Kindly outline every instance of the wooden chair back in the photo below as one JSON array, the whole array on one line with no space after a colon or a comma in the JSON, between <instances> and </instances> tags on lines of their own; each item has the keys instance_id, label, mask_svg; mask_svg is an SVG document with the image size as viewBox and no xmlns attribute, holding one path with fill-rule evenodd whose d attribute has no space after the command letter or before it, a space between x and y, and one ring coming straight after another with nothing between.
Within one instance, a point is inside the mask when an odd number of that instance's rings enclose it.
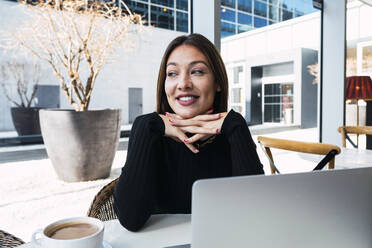
<instances>
[{"instance_id":1,"label":"wooden chair back","mask_svg":"<svg viewBox=\"0 0 372 248\"><path fill-rule=\"evenodd\" d=\"M291 151L305 153L321 155L328 155L333 149L336 155L340 153L341 149L338 146L329 144L308 142L297 141L284 139L280 139L261 136L258 136L258 141L264 149L264 151L268 157L270 163L271 173L275 175L275 172L279 172L276 168L271 150L269 148L273 148ZM328 169L334 169L335 160L334 157L328 162Z\"/></svg>"},{"instance_id":2,"label":"wooden chair back","mask_svg":"<svg viewBox=\"0 0 372 248\"><path fill-rule=\"evenodd\" d=\"M351 140L348 138L348 134L357 134L357 136L361 134L368 135L372 135L372 126L341 126L338 128L338 132L340 132L342 137L342 147L346 147L346 139L347 139ZM355 146L354 144L353 146Z\"/></svg>"}]
</instances>

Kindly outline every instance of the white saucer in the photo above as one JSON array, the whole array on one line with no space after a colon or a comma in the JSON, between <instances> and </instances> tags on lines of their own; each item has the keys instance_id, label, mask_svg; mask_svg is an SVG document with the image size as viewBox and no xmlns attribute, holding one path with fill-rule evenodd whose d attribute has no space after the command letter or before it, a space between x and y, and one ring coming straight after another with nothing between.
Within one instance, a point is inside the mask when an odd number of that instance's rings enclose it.
<instances>
[{"instance_id":1,"label":"white saucer","mask_svg":"<svg viewBox=\"0 0 372 248\"><path fill-rule=\"evenodd\" d=\"M112 247L108 242L104 241L103 242L101 248L112 248Z\"/></svg>"}]
</instances>

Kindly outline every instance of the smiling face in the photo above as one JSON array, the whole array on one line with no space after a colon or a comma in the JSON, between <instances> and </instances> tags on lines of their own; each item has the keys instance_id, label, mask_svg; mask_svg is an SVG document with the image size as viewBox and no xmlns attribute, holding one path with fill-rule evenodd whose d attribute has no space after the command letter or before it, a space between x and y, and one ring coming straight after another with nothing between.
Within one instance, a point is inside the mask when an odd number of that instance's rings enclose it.
<instances>
[{"instance_id":1,"label":"smiling face","mask_svg":"<svg viewBox=\"0 0 372 248\"><path fill-rule=\"evenodd\" d=\"M175 113L184 118L191 118L207 112L213 105L215 94L220 89L214 81L214 77L206 58L196 47L189 45L180 45L172 51L168 59L166 68L165 91L169 105Z\"/></svg>"}]
</instances>

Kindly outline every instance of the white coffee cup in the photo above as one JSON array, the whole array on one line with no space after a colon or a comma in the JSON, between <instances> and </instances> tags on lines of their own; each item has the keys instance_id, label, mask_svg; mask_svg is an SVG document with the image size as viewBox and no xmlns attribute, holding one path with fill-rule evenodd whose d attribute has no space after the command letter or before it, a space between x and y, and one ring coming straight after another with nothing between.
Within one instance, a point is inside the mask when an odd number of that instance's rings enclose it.
<instances>
[{"instance_id":1,"label":"white coffee cup","mask_svg":"<svg viewBox=\"0 0 372 248\"><path fill-rule=\"evenodd\" d=\"M103 222L98 219L89 217L74 217L60 220L52 223L42 229L36 230L32 236L32 242L35 247L50 248L101 248L102 246L104 230L104 226ZM93 225L97 227L97 231L90 235L79 238L69 239L58 239L49 237L50 232L58 227L66 225L67 226L72 226L75 224L73 223L89 224Z\"/></svg>"}]
</instances>

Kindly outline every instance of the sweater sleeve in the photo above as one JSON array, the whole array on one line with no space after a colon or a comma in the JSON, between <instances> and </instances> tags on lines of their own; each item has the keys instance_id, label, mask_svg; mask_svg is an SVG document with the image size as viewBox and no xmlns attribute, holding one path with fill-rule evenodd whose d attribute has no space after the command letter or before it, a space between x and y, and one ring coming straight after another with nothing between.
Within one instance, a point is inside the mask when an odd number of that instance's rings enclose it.
<instances>
[{"instance_id":1,"label":"sweater sleeve","mask_svg":"<svg viewBox=\"0 0 372 248\"><path fill-rule=\"evenodd\" d=\"M221 133L225 135L229 143L231 152L232 166L232 176L246 175L259 174L264 174L263 167L260 161L256 150L256 146L253 140L245 120L241 115L232 110L226 116L221 129Z\"/></svg>"},{"instance_id":2,"label":"sweater sleeve","mask_svg":"<svg viewBox=\"0 0 372 248\"><path fill-rule=\"evenodd\" d=\"M150 216L153 210L155 202L158 188L158 169L162 162L162 150L161 139L164 134L165 128L164 124L160 116L156 112L149 114L137 117L133 124L130 135L126 162L123 168L114 192L114 209L121 224L127 229L131 231L137 231L144 225Z\"/></svg>"}]
</instances>

